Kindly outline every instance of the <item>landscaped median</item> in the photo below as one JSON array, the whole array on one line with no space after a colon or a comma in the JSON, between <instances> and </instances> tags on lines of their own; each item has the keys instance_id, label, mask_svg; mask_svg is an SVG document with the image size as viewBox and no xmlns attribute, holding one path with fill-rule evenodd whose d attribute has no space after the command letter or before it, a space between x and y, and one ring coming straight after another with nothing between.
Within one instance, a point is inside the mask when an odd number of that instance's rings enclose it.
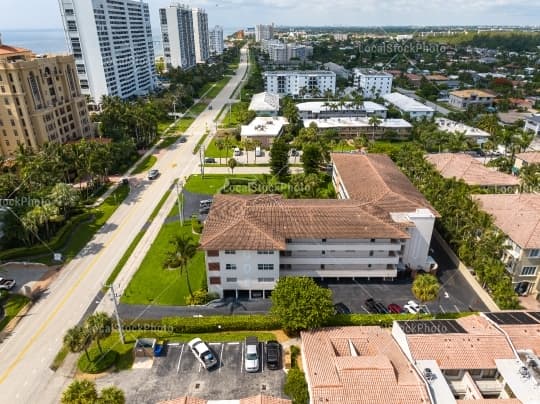
<instances>
[{"instance_id":1,"label":"landscaped median","mask_svg":"<svg viewBox=\"0 0 540 404\"><path fill-rule=\"evenodd\" d=\"M4 318L0 320L0 332L8 325L10 321L16 317L23 307L24 307L28 304L30 300L26 297L22 295L16 294L8 294L5 298L5 302L0 302L3 306L4 312Z\"/></svg>"}]
</instances>

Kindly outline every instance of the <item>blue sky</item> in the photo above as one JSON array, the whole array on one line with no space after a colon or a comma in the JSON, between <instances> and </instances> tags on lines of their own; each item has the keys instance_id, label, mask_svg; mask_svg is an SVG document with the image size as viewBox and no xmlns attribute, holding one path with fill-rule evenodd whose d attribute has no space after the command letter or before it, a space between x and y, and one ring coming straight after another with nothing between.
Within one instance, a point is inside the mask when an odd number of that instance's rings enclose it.
<instances>
[{"instance_id":1,"label":"blue sky","mask_svg":"<svg viewBox=\"0 0 540 404\"><path fill-rule=\"evenodd\" d=\"M471 25L475 24L524 25L540 25L540 2L536 0L376 0L218 0L209 1L201 0L196 2L181 1L195 7L204 7L208 12L210 26L217 24L232 28L272 22L287 25L346 25L367 26L390 25ZM61 28L59 13L58 0L0 0L0 31L4 29ZM153 31L158 29L157 9L170 4L171 0L148 0L151 9Z\"/></svg>"}]
</instances>

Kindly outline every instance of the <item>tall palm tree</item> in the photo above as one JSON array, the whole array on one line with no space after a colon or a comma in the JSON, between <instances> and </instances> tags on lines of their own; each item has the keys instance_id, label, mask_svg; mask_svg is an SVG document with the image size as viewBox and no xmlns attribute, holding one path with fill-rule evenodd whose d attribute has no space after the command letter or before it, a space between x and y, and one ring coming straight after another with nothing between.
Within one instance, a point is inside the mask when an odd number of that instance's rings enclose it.
<instances>
[{"instance_id":1,"label":"tall palm tree","mask_svg":"<svg viewBox=\"0 0 540 404\"><path fill-rule=\"evenodd\" d=\"M177 261L180 277L185 271L186 275L186 280L189 292L191 297L193 296L189 276L189 272L187 271L187 267L190 261L195 255L197 251L198 246L192 237L184 235L180 235L176 237L170 242L174 248L174 253Z\"/></svg>"},{"instance_id":2,"label":"tall palm tree","mask_svg":"<svg viewBox=\"0 0 540 404\"><path fill-rule=\"evenodd\" d=\"M221 165L222 152L225 146L225 144L224 140L220 138L216 138L214 142L215 145L219 152L219 162Z\"/></svg>"},{"instance_id":3,"label":"tall palm tree","mask_svg":"<svg viewBox=\"0 0 540 404\"><path fill-rule=\"evenodd\" d=\"M438 297L440 288L439 282L435 276L430 274L425 274L416 276L412 286L412 291L415 297L419 300L424 304L427 302L435 300Z\"/></svg>"},{"instance_id":4,"label":"tall palm tree","mask_svg":"<svg viewBox=\"0 0 540 404\"><path fill-rule=\"evenodd\" d=\"M110 317L106 313L102 312L97 312L87 318L85 322L87 329L91 339L95 340L101 353L103 352L102 348L100 344L100 340L107 337L111 334L112 330L112 322Z\"/></svg>"},{"instance_id":5,"label":"tall palm tree","mask_svg":"<svg viewBox=\"0 0 540 404\"><path fill-rule=\"evenodd\" d=\"M369 123L372 127L372 140L374 143L375 139L375 128L379 126L382 122L380 118L375 115L372 115L369 119Z\"/></svg>"},{"instance_id":6,"label":"tall palm tree","mask_svg":"<svg viewBox=\"0 0 540 404\"><path fill-rule=\"evenodd\" d=\"M70 352L74 353L78 353L84 349L87 359L90 360L88 352L87 347L89 340L89 336L88 332L84 327L80 326L75 326L68 330L65 335L63 341L66 346Z\"/></svg>"}]
</instances>

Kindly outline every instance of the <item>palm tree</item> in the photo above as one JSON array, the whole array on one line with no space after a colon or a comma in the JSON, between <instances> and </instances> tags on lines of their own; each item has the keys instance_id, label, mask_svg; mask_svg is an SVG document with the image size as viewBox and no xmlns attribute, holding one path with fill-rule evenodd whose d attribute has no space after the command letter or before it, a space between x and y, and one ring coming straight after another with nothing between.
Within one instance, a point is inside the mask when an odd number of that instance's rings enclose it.
<instances>
[{"instance_id":1,"label":"palm tree","mask_svg":"<svg viewBox=\"0 0 540 404\"><path fill-rule=\"evenodd\" d=\"M246 152L246 164L249 164L249 151L255 150L254 149L254 143L252 139L248 138L247 138L242 141L242 146L243 148Z\"/></svg>"},{"instance_id":2,"label":"palm tree","mask_svg":"<svg viewBox=\"0 0 540 404\"><path fill-rule=\"evenodd\" d=\"M435 300L438 297L440 288L439 282L435 276L430 274L417 275L412 286L412 291L415 297L419 300L424 304L427 302Z\"/></svg>"},{"instance_id":3,"label":"palm tree","mask_svg":"<svg viewBox=\"0 0 540 404\"><path fill-rule=\"evenodd\" d=\"M380 118L375 115L372 115L369 119L369 123L372 127L372 140L374 143L375 139L375 128L379 126L382 122Z\"/></svg>"},{"instance_id":4,"label":"palm tree","mask_svg":"<svg viewBox=\"0 0 540 404\"><path fill-rule=\"evenodd\" d=\"M78 194L74 188L70 184L62 183L57 183L53 188L49 194L49 197L53 203L55 205L59 208L63 215L66 216L70 209L76 206L79 198Z\"/></svg>"},{"instance_id":5,"label":"palm tree","mask_svg":"<svg viewBox=\"0 0 540 404\"><path fill-rule=\"evenodd\" d=\"M106 313L102 312L97 312L87 318L85 323L90 336L94 340L95 340L101 353L103 352L102 348L100 344L100 340L107 337L111 334L112 330L112 322L110 317Z\"/></svg>"},{"instance_id":6,"label":"palm tree","mask_svg":"<svg viewBox=\"0 0 540 404\"><path fill-rule=\"evenodd\" d=\"M195 241L191 237L184 235L179 235L172 240L171 243L174 247L174 254L176 258L176 262L178 266L180 275L181 277L185 270L186 274L186 280L190 296L193 296L190 283L189 276L189 272L187 271L187 267L190 261L195 255L198 247Z\"/></svg>"},{"instance_id":7,"label":"palm tree","mask_svg":"<svg viewBox=\"0 0 540 404\"><path fill-rule=\"evenodd\" d=\"M84 349L87 358L90 362L90 358L88 353L87 346L89 341L89 337L88 330L81 326L75 326L67 331L63 339L64 345L66 345L69 351L73 353L77 353Z\"/></svg>"},{"instance_id":8,"label":"palm tree","mask_svg":"<svg viewBox=\"0 0 540 404\"><path fill-rule=\"evenodd\" d=\"M99 401L100 404L125 404L126 401L124 391L114 386L109 386L109 387L102 389L100 394Z\"/></svg>"},{"instance_id":9,"label":"palm tree","mask_svg":"<svg viewBox=\"0 0 540 404\"><path fill-rule=\"evenodd\" d=\"M95 383L89 380L74 380L62 394L61 403L64 404L87 404L94 403L98 402L98 395Z\"/></svg>"},{"instance_id":10,"label":"palm tree","mask_svg":"<svg viewBox=\"0 0 540 404\"><path fill-rule=\"evenodd\" d=\"M225 144L224 140L220 138L216 138L214 142L214 143L216 147L219 151L219 161L221 165L222 152L225 146Z\"/></svg>"},{"instance_id":11,"label":"palm tree","mask_svg":"<svg viewBox=\"0 0 540 404\"><path fill-rule=\"evenodd\" d=\"M228 166L231 170L231 172L234 176L234 169L237 167L238 163L235 158L232 158L228 160Z\"/></svg>"}]
</instances>

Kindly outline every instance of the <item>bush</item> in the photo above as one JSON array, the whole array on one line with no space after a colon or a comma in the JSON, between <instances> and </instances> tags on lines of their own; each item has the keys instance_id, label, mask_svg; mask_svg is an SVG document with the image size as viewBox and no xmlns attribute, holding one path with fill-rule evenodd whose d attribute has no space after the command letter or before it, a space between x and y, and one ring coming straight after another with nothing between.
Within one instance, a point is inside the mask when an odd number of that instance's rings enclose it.
<instances>
[{"instance_id":1,"label":"bush","mask_svg":"<svg viewBox=\"0 0 540 404\"><path fill-rule=\"evenodd\" d=\"M236 316L215 316L200 318L188 318L181 317L163 318L161 324L168 329L173 329L175 333L199 333L214 332L218 330L225 331L232 331L251 330L255 331L274 330L280 328L280 322L278 318L270 315L240 315Z\"/></svg>"},{"instance_id":2,"label":"bush","mask_svg":"<svg viewBox=\"0 0 540 404\"><path fill-rule=\"evenodd\" d=\"M203 305L213 300L218 296L220 296L215 293L209 293L205 290L198 290L194 292L193 291L193 296L187 296L186 299L186 304L191 305Z\"/></svg>"},{"instance_id":3,"label":"bush","mask_svg":"<svg viewBox=\"0 0 540 404\"><path fill-rule=\"evenodd\" d=\"M200 220L195 215L191 218L192 230L192 231L198 234L201 234L202 232L203 226Z\"/></svg>"},{"instance_id":4,"label":"bush","mask_svg":"<svg viewBox=\"0 0 540 404\"><path fill-rule=\"evenodd\" d=\"M294 404L309 404L309 395L308 388L304 373L297 368L292 368L288 372L284 387L284 391L292 400Z\"/></svg>"},{"instance_id":5,"label":"bush","mask_svg":"<svg viewBox=\"0 0 540 404\"><path fill-rule=\"evenodd\" d=\"M78 363L78 367L81 372L93 374L100 373L110 368L115 362L117 358L118 353L116 351L110 350L101 353L97 347L88 350L88 356L90 357L90 361L87 356L84 352L79 359Z\"/></svg>"}]
</instances>

